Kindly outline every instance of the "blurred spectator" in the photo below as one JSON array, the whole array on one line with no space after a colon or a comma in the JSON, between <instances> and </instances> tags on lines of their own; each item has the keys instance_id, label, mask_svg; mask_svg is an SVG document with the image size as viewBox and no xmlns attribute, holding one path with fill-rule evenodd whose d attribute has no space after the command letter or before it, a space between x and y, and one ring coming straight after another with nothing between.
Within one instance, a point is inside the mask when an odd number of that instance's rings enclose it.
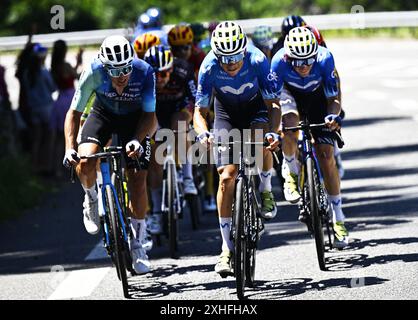
<instances>
[{"instance_id":1,"label":"blurred spectator","mask_svg":"<svg viewBox=\"0 0 418 320\"><path fill-rule=\"evenodd\" d=\"M65 41L61 40L57 40L54 44L52 53L51 66L51 75L59 91L58 99L54 103L51 111L50 122L51 136L49 141L50 143L50 167L52 175L62 176L63 172L62 160L64 156L64 151L65 147L64 142L64 126L65 116L69 108L75 92L74 82L78 77L78 69L82 64L82 57L83 49L80 48L77 55L76 64L73 68L65 59L67 52L67 46Z\"/></svg>"},{"instance_id":2,"label":"blurred spectator","mask_svg":"<svg viewBox=\"0 0 418 320\"><path fill-rule=\"evenodd\" d=\"M32 162L37 171L44 173L48 172L47 163L46 159L49 152L48 147L50 135L49 124L50 113L53 105L52 93L57 89L51 75L44 65L48 49L37 43L33 44L29 60L29 64L23 74L22 82L25 93L27 105L29 109L29 118L31 138L31 142Z\"/></svg>"}]
</instances>

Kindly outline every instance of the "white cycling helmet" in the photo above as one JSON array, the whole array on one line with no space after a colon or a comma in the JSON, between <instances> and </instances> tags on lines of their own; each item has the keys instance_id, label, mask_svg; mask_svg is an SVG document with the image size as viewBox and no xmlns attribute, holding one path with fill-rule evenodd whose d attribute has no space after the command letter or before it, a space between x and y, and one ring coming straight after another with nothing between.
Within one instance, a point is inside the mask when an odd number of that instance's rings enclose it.
<instances>
[{"instance_id":1,"label":"white cycling helmet","mask_svg":"<svg viewBox=\"0 0 418 320\"><path fill-rule=\"evenodd\" d=\"M127 39L119 35L109 36L110 37L105 38L100 48L99 58L104 65L110 67L116 68L123 67L129 65L133 62L135 53L133 47Z\"/></svg>"},{"instance_id":2,"label":"white cycling helmet","mask_svg":"<svg viewBox=\"0 0 418 320\"><path fill-rule=\"evenodd\" d=\"M226 21L217 25L215 29L212 33L211 44L212 49L216 55L227 56L234 55L242 52L246 50L247 44L247 36L243 31L242 27L235 23L230 21Z\"/></svg>"},{"instance_id":3,"label":"white cycling helmet","mask_svg":"<svg viewBox=\"0 0 418 320\"><path fill-rule=\"evenodd\" d=\"M305 27L297 27L290 30L289 34L285 38L284 46L286 55L291 58L298 59L306 59L312 57L316 55L318 51L318 44L316 39L314 35L310 30Z\"/></svg>"}]
</instances>

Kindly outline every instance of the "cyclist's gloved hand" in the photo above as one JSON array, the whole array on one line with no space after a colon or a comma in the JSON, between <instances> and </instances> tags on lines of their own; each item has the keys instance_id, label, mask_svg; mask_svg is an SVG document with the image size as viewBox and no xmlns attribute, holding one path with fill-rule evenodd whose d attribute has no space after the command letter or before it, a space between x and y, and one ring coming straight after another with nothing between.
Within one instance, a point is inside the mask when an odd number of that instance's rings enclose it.
<instances>
[{"instance_id":1,"label":"cyclist's gloved hand","mask_svg":"<svg viewBox=\"0 0 418 320\"><path fill-rule=\"evenodd\" d=\"M142 146L138 140L136 139L134 139L132 140L126 144L126 150L128 157L132 158L139 157L140 157L143 152L144 151Z\"/></svg>"},{"instance_id":2,"label":"cyclist's gloved hand","mask_svg":"<svg viewBox=\"0 0 418 320\"><path fill-rule=\"evenodd\" d=\"M73 149L67 149L63 160L63 166L64 166L69 169L70 167L79 163L80 159L78 153Z\"/></svg>"},{"instance_id":3,"label":"cyclist's gloved hand","mask_svg":"<svg viewBox=\"0 0 418 320\"><path fill-rule=\"evenodd\" d=\"M212 142L213 142L214 138L214 134L208 131L205 131L197 136L196 140L200 142L201 144L207 146L205 147L209 147Z\"/></svg>"},{"instance_id":4,"label":"cyclist's gloved hand","mask_svg":"<svg viewBox=\"0 0 418 320\"><path fill-rule=\"evenodd\" d=\"M270 132L265 134L264 138L269 144L266 149L268 150L275 151L276 147L277 148L281 141L281 137L278 133L272 132Z\"/></svg>"},{"instance_id":5,"label":"cyclist's gloved hand","mask_svg":"<svg viewBox=\"0 0 418 320\"><path fill-rule=\"evenodd\" d=\"M342 121L341 117L338 115L334 114L330 114L325 117L325 122L329 128L333 131L338 129L341 127Z\"/></svg>"}]
</instances>

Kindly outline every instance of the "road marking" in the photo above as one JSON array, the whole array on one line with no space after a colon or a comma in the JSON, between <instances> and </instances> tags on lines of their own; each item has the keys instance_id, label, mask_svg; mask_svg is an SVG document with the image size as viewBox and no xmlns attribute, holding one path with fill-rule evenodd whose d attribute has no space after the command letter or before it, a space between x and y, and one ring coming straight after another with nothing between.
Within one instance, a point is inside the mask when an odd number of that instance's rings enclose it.
<instances>
[{"instance_id":1,"label":"road marking","mask_svg":"<svg viewBox=\"0 0 418 320\"><path fill-rule=\"evenodd\" d=\"M405 111L413 111L418 110L418 104L416 100L410 99L395 99L397 100L393 100L392 103L396 108Z\"/></svg>"},{"instance_id":2,"label":"road marking","mask_svg":"<svg viewBox=\"0 0 418 320\"><path fill-rule=\"evenodd\" d=\"M55 300L77 298L85 297L90 295L93 291L100 283L107 274L111 268L109 266L104 268L96 268L84 270L80 270L72 271L65 279L57 288L47 300Z\"/></svg>"},{"instance_id":3,"label":"road marking","mask_svg":"<svg viewBox=\"0 0 418 320\"><path fill-rule=\"evenodd\" d=\"M86 257L84 260L85 261L90 261L97 260L106 259L108 256L107 252L103 245L103 243L101 240L91 251Z\"/></svg>"}]
</instances>

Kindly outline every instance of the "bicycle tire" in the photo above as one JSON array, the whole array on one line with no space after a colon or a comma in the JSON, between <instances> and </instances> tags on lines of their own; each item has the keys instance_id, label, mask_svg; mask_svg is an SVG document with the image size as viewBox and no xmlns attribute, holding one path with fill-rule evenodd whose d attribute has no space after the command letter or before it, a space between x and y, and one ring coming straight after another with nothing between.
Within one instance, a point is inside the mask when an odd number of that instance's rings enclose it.
<instances>
[{"instance_id":1,"label":"bicycle tire","mask_svg":"<svg viewBox=\"0 0 418 320\"><path fill-rule=\"evenodd\" d=\"M178 222L175 204L175 189L174 182L175 184L175 179L174 175L176 174L175 165L173 164L167 164L167 189L168 213L168 225L169 241L169 245L170 257L174 259L178 258L177 252L178 248Z\"/></svg>"},{"instance_id":2,"label":"bicycle tire","mask_svg":"<svg viewBox=\"0 0 418 320\"><path fill-rule=\"evenodd\" d=\"M119 280L122 282L123 292L125 297L129 299L128 285L126 269L123 244L123 235L121 231L113 192L111 186L107 184L106 189L106 193L109 211L110 217L110 221L111 235L113 242L113 251L114 261L118 276Z\"/></svg>"},{"instance_id":3,"label":"bicycle tire","mask_svg":"<svg viewBox=\"0 0 418 320\"><path fill-rule=\"evenodd\" d=\"M234 271L236 282L237 291L237 295L240 300L244 299L245 290L246 274L246 255L247 251L246 247L245 230L245 213L246 191L245 182L243 178L239 178L236 187L234 209L233 215L234 219Z\"/></svg>"},{"instance_id":4,"label":"bicycle tire","mask_svg":"<svg viewBox=\"0 0 418 320\"><path fill-rule=\"evenodd\" d=\"M314 232L315 243L318 261L320 270L324 271L326 270L325 259L325 248L324 235L323 230L322 217L320 213L318 199L318 189L317 187L319 182L313 158L308 158L306 161L306 165L309 190L309 203L312 223L312 227Z\"/></svg>"},{"instance_id":5,"label":"bicycle tire","mask_svg":"<svg viewBox=\"0 0 418 320\"><path fill-rule=\"evenodd\" d=\"M248 242L246 256L246 283L247 287L253 288L254 286L255 273L256 261L256 254L258 238L258 219L256 214L255 201L252 201L249 207L247 220L248 222L247 226Z\"/></svg>"}]
</instances>

